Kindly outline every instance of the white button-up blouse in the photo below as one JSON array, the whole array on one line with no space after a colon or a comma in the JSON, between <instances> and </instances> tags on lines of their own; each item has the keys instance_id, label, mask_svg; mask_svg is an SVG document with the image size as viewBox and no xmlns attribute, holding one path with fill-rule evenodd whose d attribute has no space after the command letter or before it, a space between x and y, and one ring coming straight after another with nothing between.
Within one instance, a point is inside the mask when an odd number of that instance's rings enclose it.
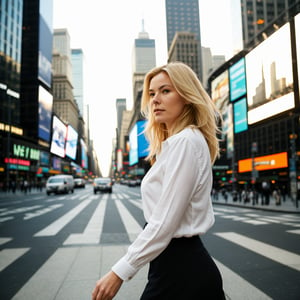
<instances>
[{"instance_id":1,"label":"white button-up blouse","mask_svg":"<svg viewBox=\"0 0 300 300\"><path fill-rule=\"evenodd\" d=\"M214 215L210 196L212 184L212 172L209 149L205 139L200 131L189 127L163 141L161 153L157 156L156 161L145 176L141 185L141 190L144 215L147 225L128 249L127 253L111 268L118 276L124 280L130 280L140 268L158 256L168 245L172 238L187 237L204 234L214 224Z\"/></svg>"}]
</instances>

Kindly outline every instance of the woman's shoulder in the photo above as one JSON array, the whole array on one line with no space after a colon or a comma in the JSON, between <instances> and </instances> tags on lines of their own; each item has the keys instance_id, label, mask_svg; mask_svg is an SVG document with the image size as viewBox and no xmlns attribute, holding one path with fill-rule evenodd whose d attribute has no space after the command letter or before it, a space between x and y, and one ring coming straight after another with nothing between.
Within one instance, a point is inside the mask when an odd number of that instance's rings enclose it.
<instances>
[{"instance_id":1,"label":"woman's shoulder","mask_svg":"<svg viewBox=\"0 0 300 300\"><path fill-rule=\"evenodd\" d=\"M204 139L203 135L199 129L195 127L187 127L178 133L170 137L168 140L171 143L175 143L179 141L185 141L198 144L198 143L203 141Z\"/></svg>"}]
</instances>

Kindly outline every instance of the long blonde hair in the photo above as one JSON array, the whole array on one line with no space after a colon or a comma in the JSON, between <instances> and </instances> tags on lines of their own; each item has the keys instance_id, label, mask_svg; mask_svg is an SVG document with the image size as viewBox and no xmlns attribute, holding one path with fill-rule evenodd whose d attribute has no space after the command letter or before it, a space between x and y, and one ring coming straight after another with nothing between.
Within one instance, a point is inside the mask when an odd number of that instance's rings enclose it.
<instances>
[{"instance_id":1,"label":"long blonde hair","mask_svg":"<svg viewBox=\"0 0 300 300\"><path fill-rule=\"evenodd\" d=\"M142 113L148 121L144 132L150 144L147 160L154 161L156 156L161 150L161 143L170 136L179 132L188 126L192 126L198 128L204 136L207 142L210 151L211 163L213 163L219 154L219 141L217 137L218 130L218 120L221 120L221 116L213 102L206 92L193 70L185 64L180 62L171 62L171 63L152 69L146 75L144 81L141 109ZM151 79L161 72L165 72L169 77L172 84L178 93L188 104L184 108L183 112L176 122L174 127L172 127L172 132L168 132L165 124L155 122L154 116L150 106L149 90Z\"/></svg>"}]
</instances>

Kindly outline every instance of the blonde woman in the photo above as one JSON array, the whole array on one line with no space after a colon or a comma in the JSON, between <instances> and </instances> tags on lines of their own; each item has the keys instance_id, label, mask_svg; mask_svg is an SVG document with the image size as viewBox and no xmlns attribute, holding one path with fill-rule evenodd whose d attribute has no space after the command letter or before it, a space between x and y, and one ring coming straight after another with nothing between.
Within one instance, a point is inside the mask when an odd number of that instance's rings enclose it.
<instances>
[{"instance_id":1,"label":"blonde woman","mask_svg":"<svg viewBox=\"0 0 300 300\"><path fill-rule=\"evenodd\" d=\"M146 226L130 247L125 255L113 266L111 271L98 281L92 295L93 300L108 300L114 297L124 281L130 280L145 264L150 263L148 281L140 300L225 299L220 272L203 245L200 236L206 233L214 223L214 215L210 197L212 185L212 165L219 153L218 140L216 136L218 130L217 123L219 114L214 105L191 68L179 61L155 68L148 73L145 78L142 101L142 111L148 121L145 132L150 144L148 160L152 161L152 166L142 181L141 190Z\"/></svg>"}]
</instances>

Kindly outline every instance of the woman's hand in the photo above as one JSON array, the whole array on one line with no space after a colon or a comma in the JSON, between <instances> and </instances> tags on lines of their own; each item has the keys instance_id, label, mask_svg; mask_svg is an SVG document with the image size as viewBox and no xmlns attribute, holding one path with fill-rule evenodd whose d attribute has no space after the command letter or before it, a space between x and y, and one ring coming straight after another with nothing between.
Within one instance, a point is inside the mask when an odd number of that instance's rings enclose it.
<instances>
[{"instance_id":1,"label":"woman's hand","mask_svg":"<svg viewBox=\"0 0 300 300\"><path fill-rule=\"evenodd\" d=\"M93 291L92 294L92 300L111 300L117 293L121 286L123 282L123 280L119 277L112 271L111 271L97 281L96 286Z\"/></svg>"}]
</instances>

